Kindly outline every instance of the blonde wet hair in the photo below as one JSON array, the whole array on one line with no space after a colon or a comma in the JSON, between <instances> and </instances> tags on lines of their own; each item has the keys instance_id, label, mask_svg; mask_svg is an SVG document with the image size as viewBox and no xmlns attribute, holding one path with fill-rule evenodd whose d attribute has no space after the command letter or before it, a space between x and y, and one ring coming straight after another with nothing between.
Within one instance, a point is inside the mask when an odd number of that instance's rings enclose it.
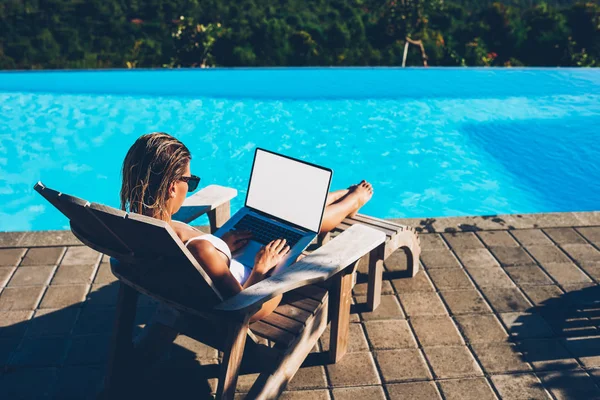
<instances>
[{"instance_id":1,"label":"blonde wet hair","mask_svg":"<svg viewBox=\"0 0 600 400\"><path fill-rule=\"evenodd\" d=\"M169 216L166 204L169 198L169 186L185 175L187 165L191 159L190 151L183 143L174 137L164 132L155 132L143 135L136 140L127 153L122 166L122 183L120 197L122 210L145 215L161 219L165 219Z\"/></svg>"}]
</instances>

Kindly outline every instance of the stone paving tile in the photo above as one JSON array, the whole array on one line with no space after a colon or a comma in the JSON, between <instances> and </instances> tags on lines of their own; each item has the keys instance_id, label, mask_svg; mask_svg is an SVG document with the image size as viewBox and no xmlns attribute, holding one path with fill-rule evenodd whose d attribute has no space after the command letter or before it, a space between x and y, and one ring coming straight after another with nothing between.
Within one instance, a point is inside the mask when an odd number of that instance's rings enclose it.
<instances>
[{"instance_id":1,"label":"stone paving tile","mask_svg":"<svg viewBox=\"0 0 600 400\"><path fill-rule=\"evenodd\" d=\"M94 279L94 284L105 284L115 282L117 279L115 275L111 272L110 264L106 263L100 263L97 273Z\"/></svg>"},{"instance_id":2,"label":"stone paving tile","mask_svg":"<svg viewBox=\"0 0 600 400\"><path fill-rule=\"evenodd\" d=\"M577 231L582 235L589 241L592 243L597 245L600 244L600 227L580 227L582 228L577 228Z\"/></svg>"},{"instance_id":3,"label":"stone paving tile","mask_svg":"<svg viewBox=\"0 0 600 400\"><path fill-rule=\"evenodd\" d=\"M97 333L107 333L112 332L116 308L105 308L83 307L76 322L73 332L78 335Z\"/></svg>"},{"instance_id":4,"label":"stone paving tile","mask_svg":"<svg viewBox=\"0 0 600 400\"><path fill-rule=\"evenodd\" d=\"M188 358L192 357L198 360L212 360L218 358L218 351L211 347L187 336L182 334L180 334L173 343L170 353L171 358L179 358L183 357Z\"/></svg>"},{"instance_id":5,"label":"stone paving tile","mask_svg":"<svg viewBox=\"0 0 600 400\"><path fill-rule=\"evenodd\" d=\"M481 296L477 290L463 290L459 291L443 291L441 294L448 307L453 315L484 313L491 313L492 311Z\"/></svg>"},{"instance_id":6,"label":"stone paving tile","mask_svg":"<svg viewBox=\"0 0 600 400\"><path fill-rule=\"evenodd\" d=\"M548 263L542 264L547 273L561 285L567 285L571 284L592 282L590 278L585 275L575 264L569 262L565 263Z\"/></svg>"},{"instance_id":7,"label":"stone paving tile","mask_svg":"<svg viewBox=\"0 0 600 400\"><path fill-rule=\"evenodd\" d=\"M47 285L55 269L55 266L48 265L50 266L39 266L21 267L17 269L8 283L7 287L28 286L42 286Z\"/></svg>"},{"instance_id":8,"label":"stone paving tile","mask_svg":"<svg viewBox=\"0 0 600 400\"><path fill-rule=\"evenodd\" d=\"M469 272L472 278L480 288L490 287L509 288L514 288L515 284L511 280L503 269L499 267L494 268L471 268Z\"/></svg>"},{"instance_id":9,"label":"stone paving tile","mask_svg":"<svg viewBox=\"0 0 600 400\"><path fill-rule=\"evenodd\" d=\"M469 350L466 346L444 346L442 347L427 347L423 348L425 354L433 370L436 379L455 378L478 376L484 375Z\"/></svg>"},{"instance_id":10,"label":"stone paving tile","mask_svg":"<svg viewBox=\"0 0 600 400\"><path fill-rule=\"evenodd\" d=\"M580 399L584 399L588 400L595 399L600 399L600 389L594 383L591 377L584 370L570 370L566 371L541 372L536 374L542 382L543 386L550 391L557 400Z\"/></svg>"},{"instance_id":11,"label":"stone paving tile","mask_svg":"<svg viewBox=\"0 0 600 400\"><path fill-rule=\"evenodd\" d=\"M58 246L79 245L83 244L74 236L70 230L56 230L54 231L34 231L26 232L19 241L18 245L22 247Z\"/></svg>"},{"instance_id":12,"label":"stone paving tile","mask_svg":"<svg viewBox=\"0 0 600 400\"><path fill-rule=\"evenodd\" d=\"M29 286L27 287L23 287L5 288L0 294L0 310L6 311L15 310L32 310L36 308L43 293L44 293L45 287L41 286Z\"/></svg>"},{"instance_id":13,"label":"stone paving tile","mask_svg":"<svg viewBox=\"0 0 600 400\"><path fill-rule=\"evenodd\" d=\"M578 363L570 354L558 339L529 339L517 343L517 348L523 355L524 361L530 363L536 371L554 370L573 369L578 367Z\"/></svg>"},{"instance_id":14,"label":"stone paving tile","mask_svg":"<svg viewBox=\"0 0 600 400\"><path fill-rule=\"evenodd\" d=\"M384 262L384 267L386 271L393 272L407 271L408 267L407 261L407 257L402 249L398 249L387 258ZM359 272L360 272L366 275L368 274L368 262L361 261L358 268Z\"/></svg>"},{"instance_id":15,"label":"stone paving tile","mask_svg":"<svg viewBox=\"0 0 600 400\"><path fill-rule=\"evenodd\" d=\"M0 311L0 337L21 337L24 333L30 322L30 320L33 314L33 311Z\"/></svg>"},{"instance_id":16,"label":"stone paving tile","mask_svg":"<svg viewBox=\"0 0 600 400\"><path fill-rule=\"evenodd\" d=\"M553 242L544 234L542 230L536 229L529 229L525 230L514 230L510 233L524 246L550 245L553 245Z\"/></svg>"},{"instance_id":17,"label":"stone paving tile","mask_svg":"<svg viewBox=\"0 0 600 400\"><path fill-rule=\"evenodd\" d=\"M0 288L5 287L11 277L16 269L15 267L0 267Z\"/></svg>"},{"instance_id":18,"label":"stone paving tile","mask_svg":"<svg viewBox=\"0 0 600 400\"><path fill-rule=\"evenodd\" d=\"M492 247L490 249L494 256L498 259L502 266L523 265L529 265L534 263L534 260L525 252L523 248L519 247Z\"/></svg>"},{"instance_id":19,"label":"stone paving tile","mask_svg":"<svg viewBox=\"0 0 600 400\"><path fill-rule=\"evenodd\" d=\"M545 233L555 242L560 245L567 244L587 244L586 240L576 231L572 228L548 228L544 229Z\"/></svg>"},{"instance_id":20,"label":"stone paving tile","mask_svg":"<svg viewBox=\"0 0 600 400\"><path fill-rule=\"evenodd\" d=\"M587 368L593 368L600 367L600 336L589 336L585 337L573 337L564 339L563 344L571 354L575 357Z\"/></svg>"},{"instance_id":21,"label":"stone paving tile","mask_svg":"<svg viewBox=\"0 0 600 400\"><path fill-rule=\"evenodd\" d=\"M389 349L412 348L417 347L417 344L408 324L407 320L392 320L388 321L369 321L365 322L365 325L369 341L374 349Z\"/></svg>"},{"instance_id":22,"label":"stone paving tile","mask_svg":"<svg viewBox=\"0 0 600 400\"><path fill-rule=\"evenodd\" d=\"M533 369L527 363L523 361L523 357L518 347L510 343L473 343L472 347L479 360L487 373L491 374L498 373L530 371Z\"/></svg>"},{"instance_id":23,"label":"stone paving tile","mask_svg":"<svg viewBox=\"0 0 600 400\"><path fill-rule=\"evenodd\" d=\"M522 339L552 337L554 333L553 333L552 329L541 316L535 313L501 313L500 316L510 336L518 340Z\"/></svg>"},{"instance_id":24,"label":"stone paving tile","mask_svg":"<svg viewBox=\"0 0 600 400\"><path fill-rule=\"evenodd\" d=\"M57 269L51 282L52 285L65 285L82 284L87 285L91 284L92 279L95 269L93 265L61 265Z\"/></svg>"},{"instance_id":25,"label":"stone paving tile","mask_svg":"<svg viewBox=\"0 0 600 400\"><path fill-rule=\"evenodd\" d=\"M447 249L446 245L439 234L421 234L419 236L421 248L427 251L430 250Z\"/></svg>"},{"instance_id":26,"label":"stone paving tile","mask_svg":"<svg viewBox=\"0 0 600 400\"><path fill-rule=\"evenodd\" d=\"M329 392L326 390L308 390L306 391L285 391L280 395L279 399L284 400L330 400ZM236 395L235 399L237 400L238 398Z\"/></svg>"},{"instance_id":27,"label":"stone paving tile","mask_svg":"<svg viewBox=\"0 0 600 400\"><path fill-rule=\"evenodd\" d=\"M492 255L489 250L484 248L482 249L478 249L456 250L455 251L458 257L466 269L476 268L495 267L500 265Z\"/></svg>"},{"instance_id":28,"label":"stone paving tile","mask_svg":"<svg viewBox=\"0 0 600 400\"><path fill-rule=\"evenodd\" d=\"M102 255L102 254L86 246L72 246L68 247L64 257L61 262L61 265L90 265L94 266L98 264Z\"/></svg>"},{"instance_id":29,"label":"stone paving tile","mask_svg":"<svg viewBox=\"0 0 600 400\"><path fill-rule=\"evenodd\" d=\"M390 295L381 295L381 302L379 306L375 311L371 312L361 312L362 319L366 321L375 320L404 319L404 314L401 308L398 300L396 296ZM366 303L366 296L361 296L356 298L358 304L362 304Z\"/></svg>"},{"instance_id":30,"label":"stone paving tile","mask_svg":"<svg viewBox=\"0 0 600 400\"><path fill-rule=\"evenodd\" d=\"M477 233L477 234L485 244L489 247L519 247L519 244L515 240L508 232L504 231L482 231Z\"/></svg>"},{"instance_id":31,"label":"stone paving tile","mask_svg":"<svg viewBox=\"0 0 600 400\"><path fill-rule=\"evenodd\" d=\"M494 375L490 377L494 385L500 394L503 400L539 399L552 399L543 387L539 379L533 374L513 374L511 375Z\"/></svg>"},{"instance_id":32,"label":"stone paving tile","mask_svg":"<svg viewBox=\"0 0 600 400\"><path fill-rule=\"evenodd\" d=\"M381 386L372 386L370 387L359 387L341 388L337 388L332 391L334 400L357 400L361 399L378 400L386 400L385 394Z\"/></svg>"},{"instance_id":33,"label":"stone paving tile","mask_svg":"<svg viewBox=\"0 0 600 400\"><path fill-rule=\"evenodd\" d=\"M540 263L544 265L548 263L567 263L571 261L558 247L554 246L531 246L526 248L532 256Z\"/></svg>"},{"instance_id":34,"label":"stone paving tile","mask_svg":"<svg viewBox=\"0 0 600 400\"><path fill-rule=\"evenodd\" d=\"M378 374L376 370L372 354L368 352L360 353L348 353L337 364L330 364L326 366L328 374L332 387L362 386L363 385L377 385L381 384Z\"/></svg>"},{"instance_id":35,"label":"stone paving tile","mask_svg":"<svg viewBox=\"0 0 600 400\"><path fill-rule=\"evenodd\" d=\"M430 380L432 377L420 349L404 349L398 350L379 351L375 352L375 358L380 368L384 383L389 383L416 380Z\"/></svg>"},{"instance_id":36,"label":"stone paving tile","mask_svg":"<svg viewBox=\"0 0 600 400\"><path fill-rule=\"evenodd\" d=\"M33 337L37 336L60 335L66 335L70 333L79 314L79 310L75 308L67 308L63 309L52 309L36 310L34 317L30 322L26 335Z\"/></svg>"},{"instance_id":37,"label":"stone paving tile","mask_svg":"<svg viewBox=\"0 0 600 400\"><path fill-rule=\"evenodd\" d=\"M85 301L86 295L90 287L86 285L79 285L57 286L53 285L48 288L44 296L40 305L40 308L62 308L76 305L81 306L82 302Z\"/></svg>"},{"instance_id":38,"label":"stone paving tile","mask_svg":"<svg viewBox=\"0 0 600 400\"><path fill-rule=\"evenodd\" d=\"M347 351L350 353L368 351L369 347L361 324L350 324L349 330L348 343L348 347ZM320 344L323 351L328 351L330 342L330 325L328 325L326 329L319 339Z\"/></svg>"},{"instance_id":39,"label":"stone paving tile","mask_svg":"<svg viewBox=\"0 0 600 400\"><path fill-rule=\"evenodd\" d=\"M526 265L522 266L505 267L504 269L513 280L519 285L549 285L554 284L552 280L539 266L535 265Z\"/></svg>"},{"instance_id":40,"label":"stone paving tile","mask_svg":"<svg viewBox=\"0 0 600 400\"><path fill-rule=\"evenodd\" d=\"M70 400L68 399L89 400L96 399L103 385L106 369L98 366L78 366L76 367L64 367L59 370L57 380L52 390L54 399Z\"/></svg>"},{"instance_id":41,"label":"stone paving tile","mask_svg":"<svg viewBox=\"0 0 600 400\"><path fill-rule=\"evenodd\" d=\"M460 268L459 263L450 250L443 249L445 250L438 250L422 251L420 258L422 262L426 269L445 268Z\"/></svg>"},{"instance_id":42,"label":"stone paving tile","mask_svg":"<svg viewBox=\"0 0 600 400\"><path fill-rule=\"evenodd\" d=\"M466 339L471 343L490 342L504 342L508 339L508 335L495 315L491 314L474 314L470 315L466 315L456 316L455 318Z\"/></svg>"},{"instance_id":43,"label":"stone paving tile","mask_svg":"<svg viewBox=\"0 0 600 400\"><path fill-rule=\"evenodd\" d=\"M415 382L394 384L386 385L390 400L402 400L406 399L417 400L429 400L442 399L434 382L430 381L425 381L423 382Z\"/></svg>"},{"instance_id":44,"label":"stone paving tile","mask_svg":"<svg viewBox=\"0 0 600 400\"><path fill-rule=\"evenodd\" d=\"M465 233L444 233L443 236L449 244L451 248L455 249L483 249L484 245L475 234L471 232Z\"/></svg>"},{"instance_id":45,"label":"stone paving tile","mask_svg":"<svg viewBox=\"0 0 600 400\"><path fill-rule=\"evenodd\" d=\"M58 366L63 362L66 352L68 340L65 336L59 337L38 337L32 338L26 337L18 348L13 354L10 361L10 366L21 367L26 366L31 367L54 366Z\"/></svg>"},{"instance_id":46,"label":"stone paving tile","mask_svg":"<svg viewBox=\"0 0 600 400\"><path fill-rule=\"evenodd\" d=\"M398 293L419 292L431 292L435 291L433 286L425 271L421 270L412 278L403 278L393 279L391 282L395 289Z\"/></svg>"},{"instance_id":47,"label":"stone paving tile","mask_svg":"<svg viewBox=\"0 0 600 400\"><path fill-rule=\"evenodd\" d=\"M19 242L25 234L25 232L0 232L0 248L16 247Z\"/></svg>"},{"instance_id":48,"label":"stone paving tile","mask_svg":"<svg viewBox=\"0 0 600 400\"><path fill-rule=\"evenodd\" d=\"M0 376L0 386L2 389L2 395L7 399L36 399L48 398L56 381L57 372L57 368L17 368L19 369L9 370Z\"/></svg>"},{"instance_id":49,"label":"stone paving tile","mask_svg":"<svg viewBox=\"0 0 600 400\"><path fill-rule=\"evenodd\" d=\"M21 262L20 266L27 266L50 265L56 265L60 260L65 250L65 247L49 247L47 248L33 248L28 250Z\"/></svg>"},{"instance_id":50,"label":"stone paving tile","mask_svg":"<svg viewBox=\"0 0 600 400\"><path fill-rule=\"evenodd\" d=\"M87 306L110 307L115 306L117 302L118 291L119 289L119 285L115 283L109 284L93 284L89 293L87 297ZM140 300L138 298L138 305L140 304Z\"/></svg>"},{"instance_id":51,"label":"stone paving tile","mask_svg":"<svg viewBox=\"0 0 600 400\"><path fill-rule=\"evenodd\" d=\"M429 271L429 274L433 282L439 290L451 289L474 289L473 285L466 274L462 269L434 269Z\"/></svg>"},{"instance_id":52,"label":"stone paving tile","mask_svg":"<svg viewBox=\"0 0 600 400\"><path fill-rule=\"evenodd\" d=\"M596 281L600 281L600 262L583 262L580 267L590 276Z\"/></svg>"},{"instance_id":53,"label":"stone paving tile","mask_svg":"<svg viewBox=\"0 0 600 400\"><path fill-rule=\"evenodd\" d=\"M8 364L9 359L17 348L21 341L21 338L17 337L8 337L6 338L0 338L0 374L4 370L4 366Z\"/></svg>"},{"instance_id":54,"label":"stone paving tile","mask_svg":"<svg viewBox=\"0 0 600 400\"><path fill-rule=\"evenodd\" d=\"M313 389L326 389L328 384L326 378L325 369L322 365L300 368L296 373L291 381L287 384L286 390Z\"/></svg>"},{"instance_id":55,"label":"stone paving tile","mask_svg":"<svg viewBox=\"0 0 600 400\"><path fill-rule=\"evenodd\" d=\"M109 349L111 334L99 334L95 335L73 336L64 365L82 365L105 364L108 358Z\"/></svg>"},{"instance_id":56,"label":"stone paving tile","mask_svg":"<svg viewBox=\"0 0 600 400\"><path fill-rule=\"evenodd\" d=\"M458 379L438 381L445 399L448 400L494 400L498 399L491 387L488 381L484 378L473 378L469 379Z\"/></svg>"},{"instance_id":57,"label":"stone paving tile","mask_svg":"<svg viewBox=\"0 0 600 400\"><path fill-rule=\"evenodd\" d=\"M365 278L365 282L358 283L354 286L353 291L354 296L366 296L368 292L368 284L366 276ZM384 279L382 282L381 294L393 294L394 292L390 281ZM116 281L116 280L110 271L106 271L104 277L101 274L102 270L99 270L97 278L103 280L107 283ZM410 278L404 278L408 280Z\"/></svg>"},{"instance_id":58,"label":"stone paving tile","mask_svg":"<svg viewBox=\"0 0 600 400\"><path fill-rule=\"evenodd\" d=\"M27 249L23 248L16 248L4 249L0 248L0 267L12 267L17 266L20 262Z\"/></svg>"},{"instance_id":59,"label":"stone paving tile","mask_svg":"<svg viewBox=\"0 0 600 400\"><path fill-rule=\"evenodd\" d=\"M482 288L483 293L494 309L497 313L512 312L525 311L532 307L528 301L517 288L491 288Z\"/></svg>"},{"instance_id":60,"label":"stone paving tile","mask_svg":"<svg viewBox=\"0 0 600 400\"><path fill-rule=\"evenodd\" d=\"M524 285L520 287L525 293L536 305L540 305L551 300L555 300L559 298L565 294L559 287L555 285L541 286L532 286Z\"/></svg>"},{"instance_id":61,"label":"stone paving tile","mask_svg":"<svg viewBox=\"0 0 600 400\"><path fill-rule=\"evenodd\" d=\"M422 315L447 315L446 310L437 293L421 292L417 292L415 293L400 293L399 296L401 302L407 315L411 317Z\"/></svg>"},{"instance_id":62,"label":"stone paving tile","mask_svg":"<svg viewBox=\"0 0 600 400\"><path fill-rule=\"evenodd\" d=\"M592 261L600 261L600 252L591 245L587 244L584 245L580 244L570 244L560 246L576 261L581 264L582 263Z\"/></svg>"},{"instance_id":63,"label":"stone paving tile","mask_svg":"<svg viewBox=\"0 0 600 400\"><path fill-rule=\"evenodd\" d=\"M464 342L457 328L451 318L447 316L421 316L417 317L413 317L410 321L419 342L421 346L463 345Z\"/></svg>"}]
</instances>

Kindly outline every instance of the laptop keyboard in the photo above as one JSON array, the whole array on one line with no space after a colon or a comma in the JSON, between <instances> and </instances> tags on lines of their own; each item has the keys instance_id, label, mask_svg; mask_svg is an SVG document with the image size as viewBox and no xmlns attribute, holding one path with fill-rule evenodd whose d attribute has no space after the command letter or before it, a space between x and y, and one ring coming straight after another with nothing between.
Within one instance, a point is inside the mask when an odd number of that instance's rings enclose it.
<instances>
[{"instance_id":1,"label":"laptop keyboard","mask_svg":"<svg viewBox=\"0 0 600 400\"><path fill-rule=\"evenodd\" d=\"M286 239L287 243L290 247L290 248L294 246L302 236L302 235L289 230L284 227L270 223L268 221L249 215L245 215L234 227L235 229L244 230L249 230L253 232L253 240L263 244L266 244L276 239L282 238Z\"/></svg>"}]
</instances>

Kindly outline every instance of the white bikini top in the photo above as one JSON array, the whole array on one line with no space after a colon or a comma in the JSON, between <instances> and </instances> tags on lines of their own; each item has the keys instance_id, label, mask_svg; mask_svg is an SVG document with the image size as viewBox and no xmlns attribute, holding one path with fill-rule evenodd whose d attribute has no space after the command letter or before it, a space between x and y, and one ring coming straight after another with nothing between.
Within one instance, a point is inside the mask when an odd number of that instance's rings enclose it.
<instances>
[{"instance_id":1,"label":"white bikini top","mask_svg":"<svg viewBox=\"0 0 600 400\"><path fill-rule=\"evenodd\" d=\"M230 271L237 281L242 285L246 282L251 272L251 268L247 267L236 260L232 258L232 255L227 243L220 238L211 234L204 234L199 236L193 237L186 241L185 244L186 247L191 242L195 240L206 240L210 242L216 249L220 251L227 256L229 263L229 267Z\"/></svg>"}]
</instances>

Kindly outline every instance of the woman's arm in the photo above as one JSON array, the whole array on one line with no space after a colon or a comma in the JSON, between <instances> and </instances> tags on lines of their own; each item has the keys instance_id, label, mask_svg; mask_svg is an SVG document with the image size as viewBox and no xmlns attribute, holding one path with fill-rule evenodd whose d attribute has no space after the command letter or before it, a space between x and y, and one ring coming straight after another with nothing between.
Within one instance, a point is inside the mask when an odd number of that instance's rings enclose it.
<instances>
[{"instance_id":1,"label":"woman's arm","mask_svg":"<svg viewBox=\"0 0 600 400\"><path fill-rule=\"evenodd\" d=\"M289 250L289 247L285 246L285 242L278 241L274 241L262 248L257 255L255 265L248 279L243 287L235 278L231 273L228 266L221 253L209 241L199 240L189 244L188 249L200 263L224 298L232 297L246 288L264 279L269 271L274 267ZM281 299L281 295L264 303L259 311L256 312L250 321L253 322L271 313L277 306Z\"/></svg>"}]
</instances>

